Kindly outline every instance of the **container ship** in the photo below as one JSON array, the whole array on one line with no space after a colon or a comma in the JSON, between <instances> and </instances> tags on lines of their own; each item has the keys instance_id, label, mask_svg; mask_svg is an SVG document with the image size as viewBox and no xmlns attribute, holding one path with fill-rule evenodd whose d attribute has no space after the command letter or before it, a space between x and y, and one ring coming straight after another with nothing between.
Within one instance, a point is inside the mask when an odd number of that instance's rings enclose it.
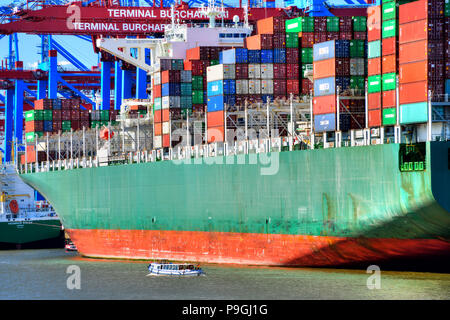
<instances>
[{"instance_id":1,"label":"container ship","mask_svg":"<svg viewBox=\"0 0 450 320\"><path fill-rule=\"evenodd\" d=\"M32 131L27 143L35 148L17 156L16 166L21 178L51 202L80 253L86 257L140 259L153 259L279 266L340 266L406 258L427 259L447 256L450 251L450 176L448 40L448 2L419 0L411 2L390 1L367 9L367 16L319 17L270 17L257 22L256 29L236 19L233 25L213 24L222 9L209 6L210 25L205 27L173 23L165 28L165 39L98 39L99 49L151 74L150 99L125 99L119 112L95 109L82 130L44 137ZM132 48L139 52L152 50L152 61L130 54ZM47 100L47 109L59 102ZM106 120L97 120L103 112Z\"/></svg>"}]
</instances>

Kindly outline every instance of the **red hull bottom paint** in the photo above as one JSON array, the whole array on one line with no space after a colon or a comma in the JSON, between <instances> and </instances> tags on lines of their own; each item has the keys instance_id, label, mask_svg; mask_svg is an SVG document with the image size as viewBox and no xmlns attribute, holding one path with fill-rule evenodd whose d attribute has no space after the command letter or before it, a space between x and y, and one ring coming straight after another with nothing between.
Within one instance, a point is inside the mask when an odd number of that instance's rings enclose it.
<instances>
[{"instance_id":1,"label":"red hull bottom paint","mask_svg":"<svg viewBox=\"0 0 450 320\"><path fill-rule=\"evenodd\" d=\"M379 261L396 258L416 258L450 253L450 242L445 240L431 239L398 239L350 238L272 234L177 231L139 230L100 230L70 229L68 233L82 255L90 257L137 259L165 259L183 261L191 261L213 263L226 263L256 265L289 266L333 266L358 263L369 261Z\"/></svg>"}]
</instances>

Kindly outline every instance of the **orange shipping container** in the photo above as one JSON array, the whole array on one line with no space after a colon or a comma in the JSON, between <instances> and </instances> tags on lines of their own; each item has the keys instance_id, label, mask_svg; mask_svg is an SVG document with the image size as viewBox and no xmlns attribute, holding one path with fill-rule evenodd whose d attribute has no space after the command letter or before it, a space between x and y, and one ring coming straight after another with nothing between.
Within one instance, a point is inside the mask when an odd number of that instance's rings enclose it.
<instances>
[{"instance_id":1,"label":"orange shipping container","mask_svg":"<svg viewBox=\"0 0 450 320\"><path fill-rule=\"evenodd\" d=\"M184 60L184 70L192 70L192 62L188 60Z\"/></svg>"},{"instance_id":2,"label":"orange shipping container","mask_svg":"<svg viewBox=\"0 0 450 320\"><path fill-rule=\"evenodd\" d=\"M419 102L423 102L427 101L427 84L426 80L421 82L405 83L399 85L399 104L405 104Z\"/></svg>"},{"instance_id":3,"label":"orange shipping container","mask_svg":"<svg viewBox=\"0 0 450 320\"><path fill-rule=\"evenodd\" d=\"M383 91L382 102L383 108L389 108L396 107L396 90L390 90L388 91Z\"/></svg>"},{"instance_id":4,"label":"orange shipping container","mask_svg":"<svg viewBox=\"0 0 450 320\"><path fill-rule=\"evenodd\" d=\"M162 133L162 123L154 123L154 135L161 135Z\"/></svg>"},{"instance_id":5,"label":"orange shipping container","mask_svg":"<svg viewBox=\"0 0 450 320\"><path fill-rule=\"evenodd\" d=\"M154 113L154 121L155 123L159 123L162 122L162 113L161 111L163 110L155 110Z\"/></svg>"},{"instance_id":6,"label":"orange shipping container","mask_svg":"<svg viewBox=\"0 0 450 320\"><path fill-rule=\"evenodd\" d=\"M399 83L408 83L420 81L428 81L428 74L427 70L428 64L427 60L416 62L400 65L399 72Z\"/></svg>"},{"instance_id":7,"label":"orange shipping container","mask_svg":"<svg viewBox=\"0 0 450 320\"><path fill-rule=\"evenodd\" d=\"M367 8L367 26L372 26L372 25L381 23L381 6L372 6Z\"/></svg>"},{"instance_id":8,"label":"orange shipping container","mask_svg":"<svg viewBox=\"0 0 450 320\"><path fill-rule=\"evenodd\" d=\"M383 56L382 61L382 72L383 74L388 73L396 73L397 71L397 61L395 53L394 55Z\"/></svg>"},{"instance_id":9,"label":"orange shipping container","mask_svg":"<svg viewBox=\"0 0 450 320\"><path fill-rule=\"evenodd\" d=\"M165 122L170 121L170 113L169 109L162 109L162 122Z\"/></svg>"},{"instance_id":10,"label":"orange shipping container","mask_svg":"<svg viewBox=\"0 0 450 320\"><path fill-rule=\"evenodd\" d=\"M428 56L427 51L428 45L427 47L428 41L426 40L417 41L407 43L399 45L399 64L401 65L407 63L424 60L426 60Z\"/></svg>"},{"instance_id":11,"label":"orange shipping container","mask_svg":"<svg viewBox=\"0 0 450 320\"><path fill-rule=\"evenodd\" d=\"M313 113L314 115L331 113L335 113L336 111L336 96L334 95L331 95L327 96L313 97Z\"/></svg>"},{"instance_id":12,"label":"orange shipping container","mask_svg":"<svg viewBox=\"0 0 450 320\"><path fill-rule=\"evenodd\" d=\"M208 127L208 143L215 142L223 142L224 140L224 126L218 126L216 127Z\"/></svg>"},{"instance_id":13,"label":"orange shipping container","mask_svg":"<svg viewBox=\"0 0 450 320\"><path fill-rule=\"evenodd\" d=\"M426 19L401 25L399 25L399 43L401 44L420 40L424 40L428 38L428 24Z\"/></svg>"},{"instance_id":14,"label":"orange shipping container","mask_svg":"<svg viewBox=\"0 0 450 320\"><path fill-rule=\"evenodd\" d=\"M335 60L334 58L330 59L318 61L314 61L313 64L313 75L314 79L318 79L323 78L332 77L336 75L336 71Z\"/></svg>"},{"instance_id":15,"label":"orange shipping container","mask_svg":"<svg viewBox=\"0 0 450 320\"><path fill-rule=\"evenodd\" d=\"M422 20L427 18L428 14L428 1L420 0L405 4L399 5L399 23L402 24L414 21Z\"/></svg>"},{"instance_id":16,"label":"orange shipping container","mask_svg":"<svg viewBox=\"0 0 450 320\"><path fill-rule=\"evenodd\" d=\"M211 127L224 126L224 111L216 111L214 112L207 112L207 124L208 128Z\"/></svg>"},{"instance_id":17,"label":"orange shipping container","mask_svg":"<svg viewBox=\"0 0 450 320\"><path fill-rule=\"evenodd\" d=\"M369 110L368 115L368 123L369 127L376 127L381 126L381 109L376 109L378 110Z\"/></svg>"},{"instance_id":18,"label":"orange shipping container","mask_svg":"<svg viewBox=\"0 0 450 320\"><path fill-rule=\"evenodd\" d=\"M154 85L153 88L153 97L156 98L161 97L161 85Z\"/></svg>"},{"instance_id":19,"label":"orange shipping container","mask_svg":"<svg viewBox=\"0 0 450 320\"><path fill-rule=\"evenodd\" d=\"M170 147L170 136L169 134L165 134L162 139L163 147Z\"/></svg>"},{"instance_id":20,"label":"orange shipping container","mask_svg":"<svg viewBox=\"0 0 450 320\"><path fill-rule=\"evenodd\" d=\"M185 62L191 60L200 60L200 47L197 47L193 48L186 50L186 58Z\"/></svg>"},{"instance_id":21,"label":"orange shipping container","mask_svg":"<svg viewBox=\"0 0 450 320\"><path fill-rule=\"evenodd\" d=\"M277 21L278 23L279 24L284 23L284 19L281 19L281 17L269 17L269 18L257 20L257 33L260 34L273 34L277 32L284 32L284 30L276 30L277 28ZM281 20L282 21L278 21L276 20Z\"/></svg>"},{"instance_id":22,"label":"orange shipping container","mask_svg":"<svg viewBox=\"0 0 450 320\"><path fill-rule=\"evenodd\" d=\"M375 93L369 93L368 96L368 109L371 110L380 109L382 104L381 99L381 92L377 92Z\"/></svg>"},{"instance_id":23,"label":"orange shipping container","mask_svg":"<svg viewBox=\"0 0 450 320\"><path fill-rule=\"evenodd\" d=\"M380 40L381 38L381 22L368 27L367 36L367 40L370 41Z\"/></svg>"},{"instance_id":24,"label":"orange shipping container","mask_svg":"<svg viewBox=\"0 0 450 320\"><path fill-rule=\"evenodd\" d=\"M368 74L369 76L382 74L381 73L381 58L371 58L373 59L368 59Z\"/></svg>"},{"instance_id":25,"label":"orange shipping container","mask_svg":"<svg viewBox=\"0 0 450 320\"><path fill-rule=\"evenodd\" d=\"M387 55L391 55L396 54L396 37L391 37L383 39L382 40L382 54L383 56Z\"/></svg>"}]
</instances>

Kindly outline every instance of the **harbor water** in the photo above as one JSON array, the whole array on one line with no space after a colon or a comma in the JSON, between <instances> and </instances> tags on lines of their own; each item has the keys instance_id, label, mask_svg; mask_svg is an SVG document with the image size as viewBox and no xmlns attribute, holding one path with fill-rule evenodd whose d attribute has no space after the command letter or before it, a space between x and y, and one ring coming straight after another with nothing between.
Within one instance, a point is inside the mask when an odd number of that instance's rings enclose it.
<instances>
[{"instance_id":1,"label":"harbor water","mask_svg":"<svg viewBox=\"0 0 450 320\"><path fill-rule=\"evenodd\" d=\"M62 249L41 249L39 250L0 250L0 300L45 299L61 299L106 300L104 299L136 300L144 299L155 300L312 300L335 299L339 300L356 299L370 300L423 299L448 299L450 295L450 273L425 272L385 271L380 267L378 282L371 279L376 273L369 273L365 270L261 267L207 264L202 266L207 276L195 277L168 277L148 276L147 261L99 260L83 258L76 253L67 253Z\"/></svg>"}]
</instances>

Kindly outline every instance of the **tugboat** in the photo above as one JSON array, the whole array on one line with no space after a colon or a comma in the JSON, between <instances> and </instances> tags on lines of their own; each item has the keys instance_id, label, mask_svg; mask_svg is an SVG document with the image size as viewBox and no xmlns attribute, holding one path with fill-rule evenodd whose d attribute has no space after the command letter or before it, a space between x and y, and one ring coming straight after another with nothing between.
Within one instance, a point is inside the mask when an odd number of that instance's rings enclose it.
<instances>
[{"instance_id":1,"label":"tugboat","mask_svg":"<svg viewBox=\"0 0 450 320\"><path fill-rule=\"evenodd\" d=\"M183 263L179 264L160 262L151 263L148 267L150 274L148 275L167 275L190 276L196 276L205 275L205 273L199 266L195 266L192 264Z\"/></svg>"}]
</instances>

